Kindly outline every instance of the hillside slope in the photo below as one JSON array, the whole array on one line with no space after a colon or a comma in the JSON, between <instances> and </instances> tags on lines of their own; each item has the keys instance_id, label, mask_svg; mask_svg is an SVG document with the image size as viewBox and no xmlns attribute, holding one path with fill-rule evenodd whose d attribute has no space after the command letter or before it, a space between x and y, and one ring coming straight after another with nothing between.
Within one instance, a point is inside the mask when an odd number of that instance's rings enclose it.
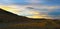
<instances>
[{"instance_id":1,"label":"hillside slope","mask_svg":"<svg viewBox=\"0 0 60 29\"><path fill-rule=\"evenodd\" d=\"M11 13L7 11L5 11L2 9L0 9L0 29L60 29L60 20L56 20L41 18L43 19L36 19L28 18L24 16L19 16L15 14Z\"/></svg>"}]
</instances>

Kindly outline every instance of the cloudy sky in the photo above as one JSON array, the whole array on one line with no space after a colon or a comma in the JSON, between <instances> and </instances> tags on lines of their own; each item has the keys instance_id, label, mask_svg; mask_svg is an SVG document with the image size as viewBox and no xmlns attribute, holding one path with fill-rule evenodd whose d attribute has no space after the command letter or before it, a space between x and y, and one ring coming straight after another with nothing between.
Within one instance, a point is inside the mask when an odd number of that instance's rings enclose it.
<instances>
[{"instance_id":1,"label":"cloudy sky","mask_svg":"<svg viewBox=\"0 0 60 29\"><path fill-rule=\"evenodd\" d=\"M60 19L60 0L0 0L0 8L2 8L6 10L7 11L11 12L20 16L21 14L21 16L25 16L31 18L40 18L53 19Z\"/></svg>"}]
</instances>

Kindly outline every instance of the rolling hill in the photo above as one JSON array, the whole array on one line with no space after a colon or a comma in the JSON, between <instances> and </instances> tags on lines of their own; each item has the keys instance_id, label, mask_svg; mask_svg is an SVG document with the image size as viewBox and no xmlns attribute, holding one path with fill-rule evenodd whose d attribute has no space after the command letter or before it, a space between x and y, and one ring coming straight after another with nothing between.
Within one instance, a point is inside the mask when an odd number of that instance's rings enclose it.
<instances>
[{"instance_id":1,"label":"rolling hill","mask_svg":"<svg viewBox=\"0 0 60 29\"><path fill-rule=\"evenodd\" d=\"M51 19L46 19L44 18L40 19L36 19L28 18L24 16L19 16L10 12L4 10L0 8L0 29L60 29L60 20L55 19L57 20Z\"/></svg>"}]
</instances>

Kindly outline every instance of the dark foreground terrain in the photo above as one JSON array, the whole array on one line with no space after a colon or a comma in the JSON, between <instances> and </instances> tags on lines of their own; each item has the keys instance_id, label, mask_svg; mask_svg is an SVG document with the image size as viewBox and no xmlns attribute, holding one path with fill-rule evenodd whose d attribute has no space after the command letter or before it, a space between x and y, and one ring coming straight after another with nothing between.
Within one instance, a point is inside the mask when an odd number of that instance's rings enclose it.
<instances>
[{"instance_id":1,"label":"dark foreground terrain","mask_svg":"<svg viewBox=\"0 0 60 29\"><path fill-rule=\"evenodd\" d=\"M60 20L58 19L47 19L41 18L43 19L36 19L28 18L23 16L19 16L15 14L5 11L2 9L0 9L0 29L60 29Z\"/></svg>"}]
</instances>

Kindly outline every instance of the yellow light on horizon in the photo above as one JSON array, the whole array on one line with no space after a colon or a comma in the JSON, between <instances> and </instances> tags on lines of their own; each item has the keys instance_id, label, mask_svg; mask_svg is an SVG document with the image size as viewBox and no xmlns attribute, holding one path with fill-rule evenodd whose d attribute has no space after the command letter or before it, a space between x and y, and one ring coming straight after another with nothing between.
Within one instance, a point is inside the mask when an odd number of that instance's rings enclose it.
<instances>
[{"instance_id":1,"label":"yellow light on horizon","mask_svg":"<svg viewBox=\"0 0 60 29\"><path fill-rule=\"evenodd\" d=\"M19 11L13 8L4 6L0 6L0 8L5 9L3 10L8 11L15 14L18 14Z\"/></svg>"},{"instance_id":2,"label":"yellow light on horizon","mask_svg":"<svg viewBox=\"0 0 60 29\"><path fill-rule=\"evenodd\" d=\"M34 15L32 16L28 16L26 17L33 18L45 18L43 17L38 15Z\"/></svg>"},{"instance_id":3,"label":"yellow light on horizon","mask_svg":"<svg viewBox=\"0 0 60 29\"><path fill-rule=\"evenodd\" d=\"M0 6L0 8L4 9L5 10L13 13L18 15L19 14L19 10L17 10L13 8L4 6ZM28 15L32 14L36 14L31 16L27 16L25 17L32 18L45 18L39 15L41 14L38 12L33 11L29 12L30 14ZM27 13L28 13L28 12L27 11Z\"/></svg>"}]
</instances>

